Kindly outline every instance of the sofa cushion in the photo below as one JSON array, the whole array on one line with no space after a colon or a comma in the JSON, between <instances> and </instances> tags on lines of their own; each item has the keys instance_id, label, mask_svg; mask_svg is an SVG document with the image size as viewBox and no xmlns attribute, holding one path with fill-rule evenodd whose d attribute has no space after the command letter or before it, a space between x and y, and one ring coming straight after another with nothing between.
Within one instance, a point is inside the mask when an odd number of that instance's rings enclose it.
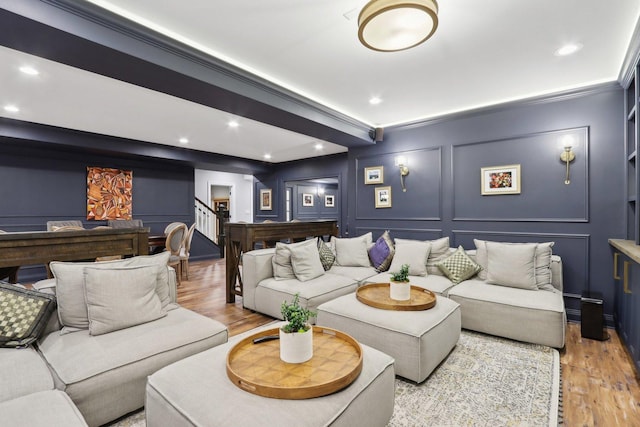
<instances>
[{"instance_id":1,"label":"sofa cushion","mask_svg":"<svg viewBox=\"0 0 640 427\"><path fill-rule=\"evenodd\" d=\"M444 275L441 271L436 265L436 263L447 257L449 254L450 245L449 241L449 237L445 237L438 239L424 241L431 244L431 248L426 262L427 272L429 274ZM396 244L416 240L399 239L395 239Z\"/></svg>"},{"instance_id":2,"label":"sofa cushion","mask_svg":"<svg viewBox=\"0 0 640 427\"><path fill-rule=\"evenodd\" d=\"M365 267L348 267L335 265L328 271L335 275L345 276L351 279L356 282L360 283L372 276L376 275L378 273L373 266Z\"/></svg>"},{"instance_id":3,"label":"sofa cushion","mask_svg":"<svg viewBox=\"0 0 640 427\"><path fill-rule=\"evenodd\" d=\"M440 295L446 296L447 290L455 285L445 276L428 274L427 276L409 276L410 284L414 286L422 287ZM390 283L390 273L384 272L366 279L366 283Z\"/></svg>"},{"instance_id":4,"label":"sofa cushion","mask_svg":"<svg viewBox=\"0 0 640 427\"><path fill-rule=\"evenodd\" d=\"M478 264L473 261L465 252L462 246L459 246L457 250L449 256L436 264L440 269L453 283L457 284L475 275L481 268Z\"/></svg>"},{"instance_id":5,"label":"sofa cushion","mask_svg":"<svg viewBox=\"0 0 640 427\"><path fill-rule=\"evenodd\" d=\"M65 393L55 390L42 391L5 402L0 403L0 412L3 426L53 427L86 427L87 425L81 414L69 397Z\"/></svg>"},{"instance_id":6,"label":"sofa cushion","mask_svg":"<svg viewBox=\"0 0 640 427\"><path fill-rule=\"evenodd\" d=\"M377 240L369 250L369 257L373 266L378 272L382 272L388 270L390 266L395 253L395 247L387 229Z\"/></svg>"},{"instance_id":7,"label":"sofa cushion","mask_svg":"<svg viewBox=\"0 0 640 427\"><path fill-rule=\"evenodd\" d=\"M71 328L88 329L89 325L84 287L84 268L89 266L93 268L106 269L134 266L152 265L157 267L156 280L156 290L163 306L169 306L171 299L169 292L167 263L170 253L164 252L156 255L142 256L113 261L95 262L62 262L54 261L49 264L56 281L56 293L58 305L58 314L60 322L67 331Z\"/></svg>"},{"instance_id":8,"label":"sofa cushion","mask_svg":"<svg viewBox=\"0 0 640 427\"><path fill-rule=\"evenodd\" d=\"M335 254L327 244L320 237L318 240L318 250L321 263L325 271L329 270L333 265L335 261Z\"/></svg>"},{"instance_id":9,"label":"sofa cushion","mask_svg":"<svg viewBox=\"0 0 640 427\"><path fill-rule=\"evenodd\" d=\"M487 282L499 285L533 290L537 290L535 274L535 257L537 244L506 245L501 243L493 242L486 242L487 254Z\"/></svg>"},{"instance_id":10,"label":"sofa cushion","mask_svg":"<svg viewBox=\"0 0 640 427\"><path fill-rule=\"evenodd\" d=\"M32 347L22 349L8 348L0 348L0 402L16 398L40 391L49 390L53 390L54 384L51 374L44 361Z\"/></svg>"},{"instance_id":11,"label":"sofa cushion","mask_svg":"<svg viewBox=\"0 0 640 427\"><path fill-rule=\"evenodd\" d=\"M331 241L336 253L336 263L339 265L344 266L367 267L371 265L369 259L368 250L372 244L372 233L370 232L361 236L353 238L337 238L332 236Z\"/></svg>"},{"instance_id":12,"label":"sofa cushion","mask_svg":"<svg viewBox=\"0 0 640 427\"><path fill-rule=\"evenodd\" d=\"M427 275L427 269L426 264L430 252L431 246L429 242L402 240L396 240L396 244L395 253L389 269L390 272L396 272L400 271L401 267L406 264L409 265L409 274L413 276L423 276Z\"/></svg>"},{"instance_id":13,"label":"sofa cushion","mask_svg":"<svg viewBox=\"0 0 640 427\"><path fill-rule=\"evenodd\" d=\"M156 293L156 266L147 266L145 267L130 267L106 269L85 268L85 296L87 305L89 322L89 330L91 335L98 335L152 321L166 315L167 310L162 308L160 299Z\"/></svg>"},{"instance_id":14,"label":"sofa cushion","mask_svg":"<svg viewBox=\"0 0 640 427\"><path fill-rule=\"evenodd\" d=\"M56 306L56 297L50 294L27 289L12 284L0 283L0 347L13 347L28 346L38 338L46 326L48 321Z\"/></svg>"},{"instance_id":15,"label":"sofa cushion","mask_svg":"<svg viewBox=\"0 0 640 427\"><path fill-rule=\"evenodd\" d=\"M291 261L294 273L297 279L304 282L323 275L325 271L321 262L318 249L315 244L306 244L308 245L294 246L290 248L291 256Z\"/></svg>"}]
</instances>

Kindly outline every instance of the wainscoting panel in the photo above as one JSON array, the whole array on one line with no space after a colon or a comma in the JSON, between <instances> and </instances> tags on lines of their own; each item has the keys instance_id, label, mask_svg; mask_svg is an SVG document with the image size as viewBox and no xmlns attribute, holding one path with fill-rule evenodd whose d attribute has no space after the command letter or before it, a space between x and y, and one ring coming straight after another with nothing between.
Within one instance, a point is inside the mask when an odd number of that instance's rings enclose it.
<instances>
[{"instance_id":1,"label":"wainscoting panel","mask_svg":"<svg viewBox=\"0 0 640 427\"><path fill-rule=\"evenodd\" d=\"M376 240L385 230L389 230L392 238L410 239L417 240L434 240L442 237L442 229L422 229L414 228L392 227L376 227L372 226L366 227L364 226L355 228L356 232L350 237L356 237L369 232L373 232L373 239Z\"/></svg>"},{"instance_id":2,"label":"wainscoting panel","mask_svg":"<svg viewBox=\"0 0 640 427\"><path fill-rule=\"evenodd\" d=\"M402 152L382 154L373 156L361 156L356 158L356 220L440 220L442 215L441 170L442 147L434 147ZM375 208L375 188L391 186L391 208ZM365 170L369 167L382 167L384 174L382 183L376 184L365 184ZM402 191L399 167L394 164L396 155L403 155L408 159L409 173L405 178L406 192Z\"/></svg>"},{"instance_id":3,"label":"wainscoting panel","mask_svg":"<svg viewBox=\"0 0 640 427\"><path fill-rule=\"evenodd\" d=\"M478 142L451 146L453 195L453 221L524 221L547 222L587 222L589 218L589 173L588 168L589 128L583 127L562 130L542 132L502 140ZM520 180L521 194L481 195L481 168L519 164L521 173ZM575 160L570 163L570 184L565 184L565 163L560 160L564 142L568 137L572 142Z\"/></svg>"}]
</instances>

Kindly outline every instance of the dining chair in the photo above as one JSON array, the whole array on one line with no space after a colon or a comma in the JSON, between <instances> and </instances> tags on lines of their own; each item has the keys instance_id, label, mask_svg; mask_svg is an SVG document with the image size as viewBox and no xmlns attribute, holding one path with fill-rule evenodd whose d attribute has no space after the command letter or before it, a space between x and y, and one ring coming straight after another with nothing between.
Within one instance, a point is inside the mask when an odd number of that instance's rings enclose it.
<instances>
[{"instance_id":1,"label":"dining chair","mask_svg":"<svg viewBox=\"0 0 640 427\"><path fill-rule=\"evenodd\" d=\"M176 273L178 285L180 285L182 272L180 255L183 241L187 231L186 225L182 224L173 228L168 232L165 243L165 249L171 253L169 258L168 265L176 269Z\"/></svg>"},{"instance_id":2,"label":"dining chair","mask_svg":"<svg viewBox=\"0 0 640 427\"><path fill-rule=\"evenodd\" d=\"M108 220L108 225L109 227L121 229L122 228L142 228L143 226L143 221L139 219L132 219L128 220Z\"/></svg>"},{"instance_id":3,"label":"dining chair","mask_svg":"<svg viewBox=\"0 0 640 427\"><path fill-rule=\"evenodd\" d=\"M170 231L174 228L180 226L184 226L186 229L186 224L185 224L182 222L172 222L165 227L164 234L167 235L168 235Z\"/></svg>"},{"instance_id":4,"label":"dining chair","mask_svg":"<svg viewBox=\"0 0 640 427\"><path fill-rule=\"evenodd\" d=\"M65 231L59 229L62 227L77 227L73 229L84 229L82 222L79 220L57 220L53 221L47 221L46 226L47 224L47 231Z\"/></svg>"},{"instance_id":5,"label":"dining chair","mask_svg":"<svg viewBox=\"0 0 640 427\"><path fill-rule=\"evenodd\" d=\"M196 223L194 223L188 230L183 241L183 243L180 254L181 266L182 272L186 275L186 279L189 280L189 265L190 249L191 243L195 229Z\"/></svg>"}]
</instances>

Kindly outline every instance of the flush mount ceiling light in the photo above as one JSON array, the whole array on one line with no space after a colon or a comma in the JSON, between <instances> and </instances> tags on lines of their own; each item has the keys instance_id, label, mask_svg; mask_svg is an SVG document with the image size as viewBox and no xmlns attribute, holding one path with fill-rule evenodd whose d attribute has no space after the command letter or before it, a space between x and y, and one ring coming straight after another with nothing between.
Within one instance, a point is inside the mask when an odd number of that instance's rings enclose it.
<instances>
[{"instance_id":1,"label":"flush mount ceiling light","mask_svg":"<svg viewBox=\"0 0 640 427\"><path fill-rule=\"evenodd\" d=\"M419 45L431 37L437 29L438 23L438 5L436 0L372 0L363 7L358 18L358 37L363 45L373 50L385 52L401 51Z\"/></svg>"}]
</instances>

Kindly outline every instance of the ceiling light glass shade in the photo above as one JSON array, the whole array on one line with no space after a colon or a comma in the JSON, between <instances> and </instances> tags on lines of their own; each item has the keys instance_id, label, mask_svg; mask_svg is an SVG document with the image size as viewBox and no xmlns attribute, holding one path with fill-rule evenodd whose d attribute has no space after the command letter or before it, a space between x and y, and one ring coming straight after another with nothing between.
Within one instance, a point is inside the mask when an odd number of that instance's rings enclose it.
<instances>
[{"instance_id":1,"label":"ceiling light glass shade","mask_svg":"<svg viewBox=\"0 0 640 427\"><path fill-rule=\"evenodd\" d=\"M424 42L432 36L438 27L438 5L436 0L372 0L363 7L358 18L358 36L362 44L373 50L388 52L409 49Z\"/></svg>"}]
</instances>

